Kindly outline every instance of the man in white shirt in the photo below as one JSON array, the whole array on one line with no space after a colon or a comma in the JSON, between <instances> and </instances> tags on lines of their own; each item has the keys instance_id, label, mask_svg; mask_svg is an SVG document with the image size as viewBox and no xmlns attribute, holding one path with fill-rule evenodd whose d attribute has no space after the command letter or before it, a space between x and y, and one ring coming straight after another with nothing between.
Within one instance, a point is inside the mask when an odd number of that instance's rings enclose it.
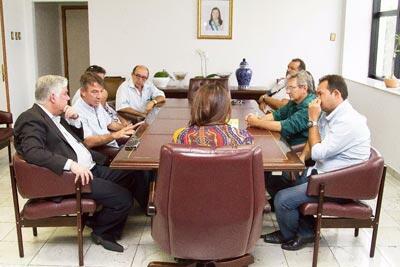
<instances>
[{"instance_id":1,"label":"man in white shirt","mask_svg":"<svg viewBox=\"0 0 400 267\"><path fill-rule=\"evenodd\" d=\"M131 78L121 84L118 89L116 95L116 111L127 119L133 119L142 120L152 111L165 102L165 96L164 92L158 89L153 84L145 82L149 79L149 72L148 68L142 65L139 65L134 67L131 74Z\"/></svg>"},{"instance_id":2,"label":"man in white shirt","mask_svg":"<svg viewBox=\"0 0 400 267\"><path fill-rule=\"evenodd\" d=\"M121 123L117 121L113 121L109 114L106 111L101 103L103 96L104 87L103 86L103 79L94 73L87 72L82 75L80 80L81 84L81 98L77 100L73 107L78 113L84 129L84 143L86 147L91 148L97 147L105 145L113 147L118 151L119 147L117 140L126 139L135 133L134 128L140 125L139 124L135 125L129 124L125 126Z\"/></svg>"},{"instance_id":3,"label":"man in white shirt","mask_svg":"<svg viewBox=\"0 0 400 267\"><path fill-rule=\"evenodd\" d=\"M91 65L84 71L87 72L91 72L97 74L100 78L104 80L106 74L106 70L102 67L97 65ZM81 98L81 88L79 88L75 93L71 101L71 105L74 105L77 101L77 100Z\"/></svg>"},{"instance_id":4,"label":"man in white shirt","mask_svg":"<svg viewBox=\"0 0 400 267\"><path fill-rule=\"evenodd\" d=\"M282 107L288 103L290 99L289 95L282 89L286 87L286 78L288 75L292 75L302 70L306 70L306 66L303 60L299 58L294 58L288 64L286 73L285 78L276 79L276 83L270 91L260 97L258 101L260 109L263 111L265 111L269 108L276 110ZM315 89L309 86L310 90L312 91ZM312 85L314 82L312 79ZM311 77L312 78L311 74L309 73Z\"/></svg>"},{"instance_id":5,"label":"man in white shirt","mask_svg":"<svg viewBox=\"0 0 400 267\"><path fill-rule=\"evenodd\" d=\"M66 171L70 171L76 175L75 182L79 182L83 185L91 183L92 192L84 195L89 198L93 199L104 208L95 213L91 222L92 232L91 236L94 243L100 244L106 249L123 253L124 248L115 241L121 236L129 211L132 205L132 195L130 190L134 180L130 171L114 170L101 165L104 161L104 157L100 154L86 148L82 143L83 130L79 121L79 116L67 103L69 99L67 87L67 79L61 76L47 75L39 78L36 84L35 96L36 102L31 108L21 114L15 122L14 131L15 149L27 162L49 169L59 175ZM78 127L71 126L72 123Z\"/></svg>"},{"instance_id":6,"label":"man in white shirt","mask_svg":"<svg viewBox=\"0 0 400 267\"><path fill-rule=\"evenodd\" d=\"M302 248L305 244L313 242L314 235L313 222L310 218L301 216L298 209L303 203L318 202L317 198L306 195L308 176L312 174L328 172L354 165L367 160L370 155L370 134L365 117L358 113L347 100L348 93L346 84L343 78L337 75L328 75L321 78L317 91L318 98L311 102L308 109L309 119L309 132L308 141L300 157L303 161L311 157L316 162L315 166L304 171L302 175L297 178L296 185L280 190L275 197L275 211L280 230L266 235L264 241L270 243L281 244L282 249L289 250L297 250ZM345 201L340 198L335 201Z\"/></svg>"}]
</instances>

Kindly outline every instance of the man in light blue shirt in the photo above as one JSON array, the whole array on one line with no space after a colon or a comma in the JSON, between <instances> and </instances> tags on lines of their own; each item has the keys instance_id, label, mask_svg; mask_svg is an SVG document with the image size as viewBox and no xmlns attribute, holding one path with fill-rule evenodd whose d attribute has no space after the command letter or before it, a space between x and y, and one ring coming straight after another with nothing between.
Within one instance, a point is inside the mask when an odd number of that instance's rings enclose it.
<instances>
[{"instance_id":1,"label":"man in light blue shirt","mask_svg":"<svg viewBox=\"0 0 400 267\"><path fill-rule=\"evenodd\" d=\"M117 140L122 139L126 139L130 136L135 133L134 126L130 124L126 126L119 122L114 121L105 110L101 103L103 96L103 79L94 73L86 72L81 77L81 97L73 106L78 113L84 129L84 143L86 147L91 148L105 145L113 147L119 150L119 146Z\"/></svg>"},{"instance_id":2,"label":"man in light blue shirt","mask_svg":"<svg viewBox=\"0 0 400 267\"><path fill-rule=\"evenodd\" d=\"M146 82L149 76L148 68L142 65L134 66L130 79L122 83L118 89L116 95L116 110L123 116L128 119L135 118L141 120L145 118L151 111L165 102L165 96L164 92L158 89L152 84Z\"/></svg>"},{"instance_id":3,"label":"man in light blue shirt","mask_svg":"<svg viewBox=\"0 0 400 267\"><path fill-rule=\"evenodd\" d=\"M324 173L351 166L367 160L370 155L370 134L365 117L358 113L347 100L348 93L346 84L343 78L337 75L328 75L321 78L317 91L318 98L311 102L308 109L309 123L308 122L309 132L308 141L300 157L303 161L311 157L316 162L315 166L303 172L301 176L297 178L295 185L287 188L280 190L275 197L275 211L280 230L266 235L264 241L270 243L281 244L282 249L289 250L297 250L302 248L305 244L313 242L314 236L312 219L300 216L298 208L304 203L319 202L316 197L307 196L306 192L308 183L308 176L315 173Z\"/></svg>"}]
</instances>

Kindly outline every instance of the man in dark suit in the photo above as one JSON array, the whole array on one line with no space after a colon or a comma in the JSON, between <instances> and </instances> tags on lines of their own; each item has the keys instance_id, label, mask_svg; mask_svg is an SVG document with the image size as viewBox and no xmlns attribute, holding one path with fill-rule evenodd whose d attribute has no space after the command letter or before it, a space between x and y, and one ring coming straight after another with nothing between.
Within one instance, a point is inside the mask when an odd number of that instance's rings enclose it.
<instances>
[{"instance_id":1,"label":"man in dark suit","mask_svg":"<svg viewBox=\"0 0 400 267\"><path fill-rule=\"evenodd\" d=\"M129 190L133 183L132 172L113 170L101 165L104 161L104 155L88 150L82 143L83 131L78 114L66 103L69 99L67 87L67 79L61 76L47 75L39 78L36 84L35 96L36 102L33 107L22 113L16 121L14 129L16 151L22 155L27 162L47 168L60 175L65 171L70 171L76 175L75 183L80 181L83 185L91 182L92 192L86 196L93 199L104 208L94 214L93 219L90 224L93 229L91 236L94 242L101 245L106 249L114 251L123 252L123 247L114 240L120 238L130 208L132 204L132 196Z\"/></svg>"}]
</instances>

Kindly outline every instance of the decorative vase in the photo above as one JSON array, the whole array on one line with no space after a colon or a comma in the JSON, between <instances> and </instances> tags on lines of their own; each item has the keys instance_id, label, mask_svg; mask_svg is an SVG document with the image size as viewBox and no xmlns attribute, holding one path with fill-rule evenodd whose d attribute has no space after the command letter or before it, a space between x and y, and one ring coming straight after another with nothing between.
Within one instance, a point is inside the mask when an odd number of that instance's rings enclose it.
<instances>
[{"instance_id":1,"label":"decorative vase","mask_svg":"<svg viewBox=\"0 0 400 267\"><path fill-rule=\"evenodd\" d=\"M244 57L241 63L240 62L240 66L236 71L236 76L238 83L239 90L240 89L245 89L249 88L250 83L252 75L252 71L249 67L248 63L247 63L245 58Z\"/></svg>"}]
</instances>

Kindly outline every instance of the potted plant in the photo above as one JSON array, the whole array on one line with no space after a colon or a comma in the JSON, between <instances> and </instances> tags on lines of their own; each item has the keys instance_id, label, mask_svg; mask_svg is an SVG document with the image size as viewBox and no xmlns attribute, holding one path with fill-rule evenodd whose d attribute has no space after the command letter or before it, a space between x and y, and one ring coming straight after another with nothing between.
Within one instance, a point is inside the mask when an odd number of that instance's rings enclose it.
<instances>
[{"instance_id":1,"label":"potted plant","mask_svg":"<svg viewBox=\"0 0 400 267\"><path fill-rule=\"evenodd\" d=\"M399 84L398 80L395 76L394 74L395 62L396 57L399 52L400 54L400 34L395 34L395 42L393 56L392 63L391 74L390 76L385 78L384 81L386 87L389 88L395 88L399 86Z\"/></svg>"},{"instance_id":2,"label":"potted plant","mask_svg":"<svg viewBox=\"0 0 400 267\"><path fill-rule=\"evenodd\" d=\"M168 72L164 69L163 70L155 73L153 78L153 82L156 87L165 88L167 85L170 79L170 76Z\"/></svg>"}]
</instances>

